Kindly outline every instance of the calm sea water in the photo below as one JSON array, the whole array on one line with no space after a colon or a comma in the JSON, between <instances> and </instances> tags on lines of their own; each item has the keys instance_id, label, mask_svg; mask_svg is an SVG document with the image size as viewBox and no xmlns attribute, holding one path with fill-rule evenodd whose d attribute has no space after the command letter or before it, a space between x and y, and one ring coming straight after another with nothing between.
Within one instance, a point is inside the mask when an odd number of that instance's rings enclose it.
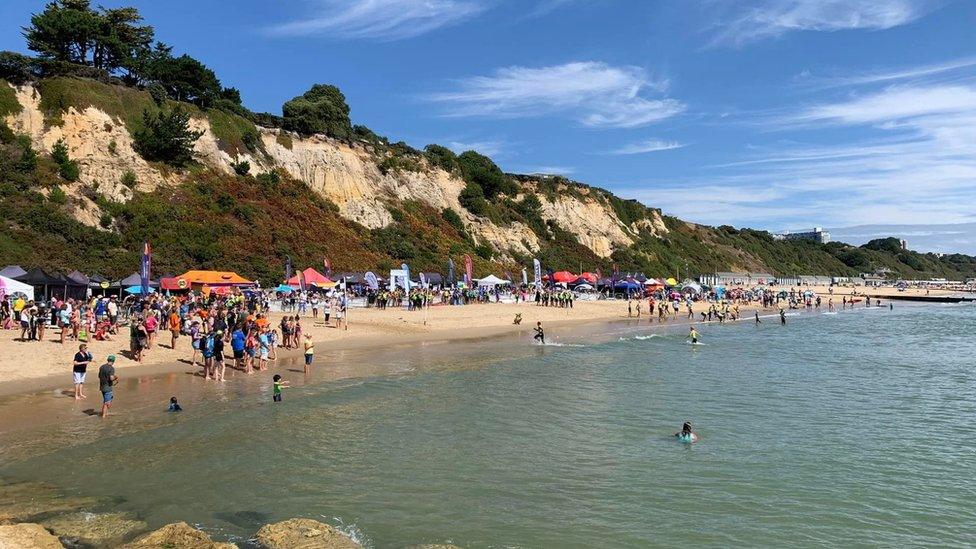
<instances>
[{"instance_id":1,"label":"calm sea water","mask_svg":"<svg viewBox=\"0 0 976 549\"><path fill-rule=\"evenodd\" d=\"M431 346L376 355L390 373L372 378L306 384L287 391L283 404L270 405L266 387L232 389L230 398L199 401L178 418L147 410L155 418L139 429L131 417L122 431L100 426L95 440L5 466L0 476L52 482L71 492L114 497L154 525L180 520L200 525L221 539L243 540L265 522L304 515L338 525L372 547L394 547L445 541L472 547L640 547L657 546L976 545L976 306L897 306L893 309L861 309L828 315L819 312L791 317L784 328L777 320L700 328L704 345L691 346L683 339L687 328L662 330L630 325L604 325L591 334L549 332L562 346L533 347L529 337ZM702 435L698 444L682 446L670 436L688 419Z\"/></svg>"}]
</instances>

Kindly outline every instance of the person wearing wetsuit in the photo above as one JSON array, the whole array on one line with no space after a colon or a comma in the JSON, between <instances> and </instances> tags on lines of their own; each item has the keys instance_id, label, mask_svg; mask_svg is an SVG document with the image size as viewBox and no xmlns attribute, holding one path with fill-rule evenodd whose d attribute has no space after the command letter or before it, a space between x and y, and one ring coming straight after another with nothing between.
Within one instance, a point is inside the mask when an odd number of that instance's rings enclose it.
<instances>
[{"instance_id":1,"label":"person wearing wetsuit","mask_svg":"<svg viewBox=\"0 0 976 549\"><path fill-rule=\"evenodd\" d=\"M690 437L693 435L692 426L691 422L684 422L683 426L681 431L674 434L674 436L679 438L684 437Z\"/></svg>"},{"instance_id":2,"label":"person wearing wetsuit","mask_svg":"<svg viewBox=\"0 0 976 549\"><path fill-rule=\"evenodd\" d=\"M786 324L786 319L785 310L781 308L780 313L781 324L784 325Z\"/></svg>"},{"instance_id":3,"label":"person wearing wetsuit","mask_svg":"<svg viewBox=\"0 0 976 549\"><path fill-rule=\"evenodd\" d=\"M537 322L537 327L536 325L534 339L538 341L542 344L545 344L545 338L544 331L542 327L541 322Z\"/></svg>"}]
</instances>

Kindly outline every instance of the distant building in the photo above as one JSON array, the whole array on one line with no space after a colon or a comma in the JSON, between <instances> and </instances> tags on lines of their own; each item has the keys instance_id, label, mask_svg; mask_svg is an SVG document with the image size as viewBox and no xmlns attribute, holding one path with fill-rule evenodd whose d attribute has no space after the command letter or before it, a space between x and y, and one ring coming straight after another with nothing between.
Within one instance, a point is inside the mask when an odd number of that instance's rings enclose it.
<instances>
[{"instance_id":1,"label":"distant building","mask_svg":"<svg viewBox=\"0 0 976 549\"><path fill-rule=\"evenodd\" d=\"M808 231L789 231L776 235L778 239L789 240L808 240L824 244L830 242L830 233L826 231L821 227L815 227Z\"/></svg>"}]
</instances>

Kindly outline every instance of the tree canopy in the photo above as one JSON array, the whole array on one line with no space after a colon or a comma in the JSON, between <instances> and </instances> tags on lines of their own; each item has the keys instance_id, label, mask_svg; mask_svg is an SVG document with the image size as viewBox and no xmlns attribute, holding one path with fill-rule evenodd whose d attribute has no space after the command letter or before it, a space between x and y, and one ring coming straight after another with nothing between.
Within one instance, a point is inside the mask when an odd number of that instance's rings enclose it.
<instances>
[{"instance_id":1,"label":"tree canopy","mask_svg":"<svg viewBox=\"0 0 976 549\"><path fill-rule=\"evenodd\" d=\"M342 93L338 88L332 85L316 84L309 91L285 103L282 108L284 129L298 132L306 135L320 133L339 139L347 140L352 137L353 132L349 114L350 110Z\"/></svg>"}]
</instances>

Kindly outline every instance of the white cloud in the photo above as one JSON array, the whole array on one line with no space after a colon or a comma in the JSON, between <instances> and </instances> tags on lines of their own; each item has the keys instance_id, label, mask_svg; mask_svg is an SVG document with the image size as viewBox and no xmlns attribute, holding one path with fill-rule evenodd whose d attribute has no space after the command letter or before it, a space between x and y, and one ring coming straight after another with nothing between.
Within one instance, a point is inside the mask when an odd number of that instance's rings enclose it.
<instances>
[{"instance_id":1,"label":"white cloud","mask_svg":"<svg viewBox=\"0 0 976 549\"><path fill-rule=\"evenodd\" d=\"M630 66L617 67L597 62L573 62L567 64L537 68L515 66L496 70L493 75L472 77L459 81L457 91L430 94L427 99L444 104L450 116L491 116L500 117L537 116L565 112L587 126L625 128L642 126L674 116L684 110L684 104L674 99L645 97L649 92L664 93L668 82L654 80L641 68Z\"/></svg>"},{"instance_id":2,"label":"white cloud","mask_svg":"<svg viewBox=\"0 0 976 549\"><path fill-rule=\"evenodd\" d=\"M976 89L962 85L950 86L900 87L891 87L882 91L844 102L822 105L805 110L793 119L801 122L824 121L853 124L888 122L896 122L903 119L936 114L976 112Z\"/></svg>"},{"instance_id":3,"label":"white cloud","mask_svg":"<svg viewBox=\"0 0 976 549\"><path fill-rule=\"evenodd\" d=\"M924 224L972 222L976 215L976 85L891 87L844 100L806 108L790 118L801 125L780 127L808 131L815 144L805 146L794 139L753 150L755 156L717 166L705 166L701 174L644 188L635 188L631 194L681 217L712 224L726 223L769 228L804 225L839 226L869 224ZM826 142L819 132L824 129L830 130ZM845 139L837 128L850 129Z\"/></svg>"},{"instance_id":4,"label":"white cloud","mask_svg":"<svg viewBox=\"0 0 976 549\"><path fill-rule=\"evenodd\" d=\"M932 0L762 0L751 2L729 2L724 9L713 1L708 5L720 12L716 26L718 30L712 44L729 44L738 45L770 38L775 38L792 31L832 31L862 29L873 30L884 30L909 23L927 14L933 7Z\"/></svg>"},{"instance_id":5,"label":"white cloud","mask_svg":"<svg viewBox=\"0 0 976 549\"><path fill-rule=\"evenodd\" d=\"M481 154L489 157L493 157L499 154L503 149L504 143L500 141L472 141L468 142L454 141L450 141L447 145L448 148L458 154L471 150L475 151Z\"/></svg>"},{"instance_id":6,"label":"white cloud","mask_svg":"<svg viewBox=\"0 0 976 549\"><path fill-rule=\"evenodd\" d=\"M487 7L479 0L319 0L315 3L322 13L269 28L272 35L293 36L322 36L346 39L398 40L418 36L440 28L454 24L479 14Z\"/></svg>"},{"instance_id":7,"label":"white cloud","mask_svg":"<svg viewBox=\"0 0 976 549\"><path fill-rule=\"evenodd\" d=\"M609 152L609 154L622 155L632 155L677 149L686 146L677 142L652 139L641 141L629 144Z\"/></svg>"},{"instance_id":8,"label":"white cloud","mask_svg":"<svg viewBox=\"0 0 976 549\"><path fill-rule=\"evenodd\" d=\"M527 170L529 173L533 173L555 175L561 175L566 176L575 172L575 168L563 166L540 166Z\"/></svg>"},{"instance_id":9,"label":"white cloud","mask_svg":"<svg viewBox=\"0 0 976 549\"><path fill-rule=\"evenodd\" d=\"M824 78L813 76L807 69L801 73L800 78L815 86L826 88L845 86L859 86L889 82L904 81L915 81L949 73L956 73L964 69L968 69L976 66L976 56L956 59L950 61L894 70L878 71L845 76L837 76Z\"/></svg>"}]
</instances>

